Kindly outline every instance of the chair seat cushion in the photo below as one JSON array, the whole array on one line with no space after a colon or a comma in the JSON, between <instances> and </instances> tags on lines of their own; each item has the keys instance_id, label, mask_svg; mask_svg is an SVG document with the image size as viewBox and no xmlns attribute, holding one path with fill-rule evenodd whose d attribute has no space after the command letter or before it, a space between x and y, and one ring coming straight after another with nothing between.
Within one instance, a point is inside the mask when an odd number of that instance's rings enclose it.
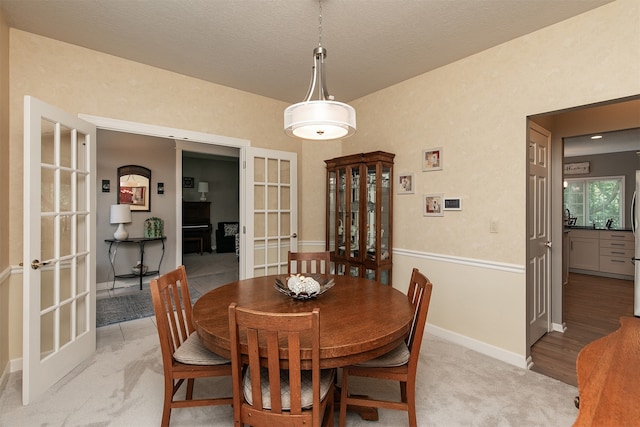
<instances>
[{"instance_id":1,"label":"chair seat cushion","mask_svg":"<svg viewBox=\"0 0 640 427\"><path fill-rule=\"evenodd\" d=\"M193 332L174 353L174 359L184 364L197 365L216 365L229 364L230 361L208 350L202 343L197 334L198 333Z\"/></svg>"},{"instance_id":2,"label":"chair seat cushion","mask_svg":"<svg viewBox=\"0 0 640 427\"><path fill-rule=\"evenodd\" d=\"M409 362L410 353L405 343L404 342L394 349L374 359L364 362L358 364L355 366L372 367L396 367L401 366Z\"/></svg>"},{"instance_id":3,"label":"chair seat cushion","mask_svg":"<svg viewBox=\"0 0 640 427\"><path fill-rule=\"evenodd\" d=\"M313 403L312 376L312 371L304 369L301 373L301 408L310 408ZM282 410L290 410L291 404L289 382L289 370L282 370L280 374ZM321 402L327 394L334 381L335 371L334 369L321 370L320 393ZM262 367L261 372L261 382L263 406L266 409L271 409L271 399L269 387L268 369ZM250 373L250 369L247 367L243 382L244 397L248 404L252 405L252 399Z\"/></svg>"}]
</instances>

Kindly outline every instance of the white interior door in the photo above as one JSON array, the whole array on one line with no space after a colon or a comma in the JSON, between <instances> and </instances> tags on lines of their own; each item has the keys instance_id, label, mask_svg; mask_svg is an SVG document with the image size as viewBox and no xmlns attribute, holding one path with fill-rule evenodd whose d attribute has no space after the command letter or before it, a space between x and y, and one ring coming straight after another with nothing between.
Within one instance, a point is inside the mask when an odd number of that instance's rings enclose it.
<instances>
[{"instance_id":1,"label":"white interior door","mask_svg":"<svg viewBox=\"0 0 640 427\"><path fill-rule=\"evenodd\" d=\"M247 219L243 225L245 232L242 244L248 245L241 253L245 255L244 267L245 277L255 277L273 274L287 274L287 251L297 251L297 153L287 152L248 147L245 151L246 180L245 185Z\"/></svg>"},{"instance_id":2,"label":"white interior door","mask_svg":"<svg viewBox=\"0 0 640 427\"><path fill-rule=\"evenodd\" d=\"M528 219L527 224L528 242L527 255L528 259L527 274L527 317L529 325L528 340L529 347L550 330L550 282L551 254L549 193L550 189L550 132L530 121L528 132ZM558 250L562 251L561 240L558 244Z\"/></svg>"},{"instance_id":3,"label":"white interior door","mask_svg":"<svg viewBox=\"0 0 640 427\"><path fill-rule=\"evenodd\" d=\"M96 345L95 316L95 202L96 180L94 173L96 162L95 150L96 128L90 124L34 98L25 96L24 158L24 255L23 320L23 405L34 401L52 385L95 351Z\"/></svg>"}]
</instances>

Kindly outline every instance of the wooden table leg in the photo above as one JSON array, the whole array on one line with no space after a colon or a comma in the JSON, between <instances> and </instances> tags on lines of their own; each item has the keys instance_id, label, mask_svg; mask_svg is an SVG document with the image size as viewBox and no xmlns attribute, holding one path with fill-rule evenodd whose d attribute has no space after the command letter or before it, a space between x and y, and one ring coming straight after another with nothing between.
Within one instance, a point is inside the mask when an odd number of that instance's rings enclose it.
<instances>
[{"instance_id":1,"label":"wooden table leg","mask_svg":"<svg viewBox=\"0 0 640 427\"><path fill-rule=\"evenodd\" d=\"M370 421L378 421L379 417L377 408L373 407L369 407L356 405L347 405L347 412L353 412L358 413L363 420ZM336 385L334 392L334 407L338 412L340 409L341 392L341 387ZM362 395L354 395L354 397L360 397L358 398L367 397Z\"/></svg>"}]
</instances>

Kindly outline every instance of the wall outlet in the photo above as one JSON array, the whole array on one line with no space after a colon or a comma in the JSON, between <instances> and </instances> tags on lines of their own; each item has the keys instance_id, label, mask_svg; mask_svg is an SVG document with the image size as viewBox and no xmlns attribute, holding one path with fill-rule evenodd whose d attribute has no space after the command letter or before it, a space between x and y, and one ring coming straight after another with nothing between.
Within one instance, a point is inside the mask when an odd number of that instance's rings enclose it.
<instances>
[{"instance_id":1,"label":"wall outlet","mask_svg":"<svg viewBox=\"0 0 640 427\"><path fill-rule=\"evenodd\" d=\"M498 233L498 221L494 219L490 221L490 233Z\"/></svg>"}]
</instances>

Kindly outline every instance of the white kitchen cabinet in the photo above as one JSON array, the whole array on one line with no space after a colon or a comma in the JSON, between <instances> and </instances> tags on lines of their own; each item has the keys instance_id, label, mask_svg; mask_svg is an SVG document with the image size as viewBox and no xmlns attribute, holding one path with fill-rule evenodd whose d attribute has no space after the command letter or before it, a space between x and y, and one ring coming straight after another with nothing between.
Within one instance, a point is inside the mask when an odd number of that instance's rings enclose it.
<instances>
[{"instance_id":1,"label":"white kitchen cabinet","mask_svg":"<svg viewBox=\"0 0 640 427\"><path fill-rule=\"evenodd\" d=\"M633 276L634 272L634 266L631 260L634 256L634 245L633 232L601 230L599 235L600 261L600 271L602 272Z\"/></svg>"},{"instance_id":2,"label":"white kitchen cabinet","mask_svg":"<svg viewBox=\"0 0 640 427\"><path fill-rule=\"evenodd\" d=\"M599 233L595 230L590 230L572 229L569 234L569 268L572 269L599 271L600 254L599 247Z\"/></svg>"},{"instance_id":3,"label":"white kitchen cabinet","mask_svg":"<svg viewBox=\"0 0 640 427\"><path fill-rule=\"evenodd\" d=\"M632 277L634 273L634 266L630 259L634 257L634 240L633 233L629 231L595 230L589 229L571 229L569 233L569 268L573 271L582 273L600 275L613 277L624 276Z\"/></svg>"}]
</instances>

